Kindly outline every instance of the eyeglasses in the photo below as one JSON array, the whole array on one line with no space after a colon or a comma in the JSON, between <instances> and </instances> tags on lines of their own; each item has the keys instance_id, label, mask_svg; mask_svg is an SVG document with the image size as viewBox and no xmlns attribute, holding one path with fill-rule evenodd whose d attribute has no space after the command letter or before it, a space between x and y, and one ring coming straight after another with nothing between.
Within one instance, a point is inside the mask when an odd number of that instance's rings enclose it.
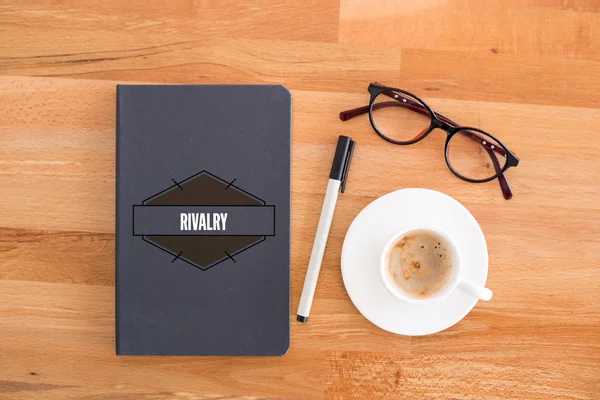
<instances>
[{"instance_id":1,"label":"eyeglasses","mask_svg":"<svg viewBox=\"0 0 600 400\"><path fill-rule=\"evenodd\" d=\"M508 148L492 135L476 128L461 126L449 118L431 109L423 100L406 91L385 86L376 82L370 84L368 90L371 94L369 105L339 113L343 121L368 113L372 127L380 137L391 143L399 145L410 145L420 141L436 128L444 130L447 134L444 153L447 166L456 176L468 182L483 183L498 178L505 199L511 199L513 194L504 174L508 168L518 166L519 160Z\"/></svg>"}]
</instances>

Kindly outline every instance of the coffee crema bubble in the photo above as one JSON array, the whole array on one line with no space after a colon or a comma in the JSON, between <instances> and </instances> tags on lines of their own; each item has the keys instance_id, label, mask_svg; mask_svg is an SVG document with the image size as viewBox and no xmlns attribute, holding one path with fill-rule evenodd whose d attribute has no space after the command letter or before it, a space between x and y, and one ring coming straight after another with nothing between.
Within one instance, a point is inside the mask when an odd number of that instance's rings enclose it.
<instances>
[{"instance_id":1,"label":"coffee crema bubble","mask_svg":"<svg viewBox=\"0 0 600 400\"><path fill-rule=\"evenodd\" d=\"M453 270L452 248L444 238L435 232L421 229L408 232L397 240L391 247L387 256L387 269L393 283L404 293L410 297L421 299L434 296L443 290L451 278Z\"/></svg>"}]
</instances>

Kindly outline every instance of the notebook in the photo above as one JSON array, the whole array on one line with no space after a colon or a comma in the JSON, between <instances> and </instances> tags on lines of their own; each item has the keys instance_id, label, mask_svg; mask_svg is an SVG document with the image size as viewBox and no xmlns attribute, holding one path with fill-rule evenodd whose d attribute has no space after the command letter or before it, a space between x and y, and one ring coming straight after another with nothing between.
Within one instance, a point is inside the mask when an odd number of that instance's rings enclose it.
<instances>
[{"instance_id":1,"label":"notebook","mask_svg":"<svg viewBox=\"0 0 600 400\"><path fill-rule=\"evenodd\" d=\"M183 355L272 356L286 354L290 344L290 185L291 121L291 95L285 87L278 85L117 85L116 246L116 352L120 355Z\"/></svg>"}]
</instances>

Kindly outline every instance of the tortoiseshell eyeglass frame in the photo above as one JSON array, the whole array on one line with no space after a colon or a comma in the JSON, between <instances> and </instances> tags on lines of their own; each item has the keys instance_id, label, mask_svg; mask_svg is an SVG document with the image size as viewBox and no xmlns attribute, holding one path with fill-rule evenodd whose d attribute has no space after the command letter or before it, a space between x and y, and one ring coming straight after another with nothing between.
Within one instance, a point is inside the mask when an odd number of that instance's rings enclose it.
<instances>
[{"instance_id":1,"label":"tortoiseshell eyeglass frame","mask_svg":"<svg viewBox=\"0 0 600 400\"><path fill-rule=\"evenodd\" d=\"M339 116L342 122L368 113L371 124L376 133L385 140L391 143L401 145L408 145L416 143L423 139L436 128L444 130L447 134L444 153L446 163L451 172L461 179L469 182L478 183L487 182L498 178L504 198L508 200L512 198L513 194L505 176L506 170L519 164L519 159L503 144L491 134L476 128L462 126L449 118L431 109L423 100L411 93L400 89L385 86L379 83L375 82L370 84L368 90L371 96L369 105L341 112ZM448 146L452 137L457 134L461 134L478 143L485 149L493 163L496 172L493 176L482 179L473 179L462 175L454 169L448 159ZM387 136L378 129L373 119L373 111L388 107L402 107L413 111L431 119L430 125L409 141L398 141ZM378 103L374 103L375 99L382 93L393 100ZM505 166L501 165L496 154L506 158ZM488 143L481 134L486 135L493 139L496 143Z\"/></svg>"}]
</instances>

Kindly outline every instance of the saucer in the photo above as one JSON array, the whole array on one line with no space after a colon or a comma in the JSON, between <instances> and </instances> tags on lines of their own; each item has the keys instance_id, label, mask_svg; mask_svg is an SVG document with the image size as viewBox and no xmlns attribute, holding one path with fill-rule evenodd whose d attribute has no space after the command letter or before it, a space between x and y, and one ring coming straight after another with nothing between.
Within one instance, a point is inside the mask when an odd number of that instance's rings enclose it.
<instances>
[{"instance_id":1,"label":"saucer","mask_svg":"<svg viewBox=\"0 0 600 400\"><path fill-rule=\"evenodd\" d=\"M385 289L379 274L379 262L381 253L386 242L394 233L404 229L415 229L425 226L436 227L450 236L456 245L461 256L462 276L477 284L485 285L488 269L488 258L486 242L482 231L476 220L464 206L454 199L442 193L426 189L411 188L396 191L376 199L362 210L352 223L345 237L341 258L341 267L344 284L351 300L362 315L375 325L387 331L403 335L416 336L432 334L451 327L467 315L477 303L477 299L457 289L446 298L418 305L404 303L396 299Z\"/></svg>"}]
</instances>

